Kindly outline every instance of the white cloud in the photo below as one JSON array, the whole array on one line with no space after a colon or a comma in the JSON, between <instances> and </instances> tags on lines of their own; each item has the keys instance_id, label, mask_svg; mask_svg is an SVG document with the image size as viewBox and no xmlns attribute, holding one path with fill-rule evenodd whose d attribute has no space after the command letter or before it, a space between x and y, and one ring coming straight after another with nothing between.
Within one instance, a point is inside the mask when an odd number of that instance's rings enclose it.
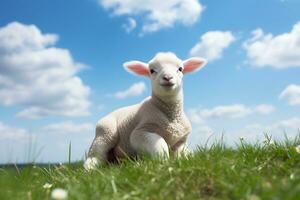
<instances>
[{"instance_id":1,"label":"white cloud","mask_svg":"<svg viewBox=\"0 0 300 200\"><path fill-rule=\"evenodd\" d=\"M200 40L190 51L190 55L193 56L198 56L203 57L211 61L216 60L222 57L223 51L231 45L235 40L235 38L233 34L229 31L210 31L201 36Z\"/></svg>"},{"instance_id":2,"label":"white cloud","mask_svg":"<svg viewBox=\"0 0 300 200\"><path fill-rule=\"evenodd\" d=\"M144 82L137 82L139 83L135 83L132 85L127 89L126 90L117 92L113 95L115 98L122 99L130 97L138 96L142 94L146 89L146 86Z\"/></svg>"},{"instance_id":3,"label":"white cloud","mask_svg":"<svg viewBox=\"0 0 300 200\"><path fill-rule=\"evenodd\" d=\"M275 111L275 110L274 106L266 104L262 104L257 106L252 110L255 112L259 114L266 115L271 113Z\"/></svg>"},{"instance_id":4,"label":"white cloud","mask_svg":"<svg viewBox=\"0 0 300 200\"><path fill-rule=\"evenodd\" d=\"M129 33L135 29L137 25L136 21L132 18L131 17L127 19L127 23L122 25L124 26L123 27L127 33Z\"/></svg>"},{"instance_id":5,"label":"white cloud","mask_svg":"<svg viewBox=\"0 0 300 200\"><path fill-rule=\"evenodd\" d=\"M0 28L0 104L7 106L19 105L24 108L17 116L27 118L42 118L50 115L73 116L83 116L89 114L88 108L90 103L88 99L90 91L89 87L83 84L81 79L76 75L84 65L74 61L70 53L67 49L58 48L53 46L58 40L58 36L54 34L44 34L34 25L25 25L17 22L13 22L5 26Z\"/></svg>"},{"instance_id":6,"label":"white cloud","mask_svg":"<svg viewBox=\"0 0 300 200\"><path fill-rule=\"evenodd\" d=\"M191 149L195 149L198 145L202 145L206 144L211 137L215 134L214 130L210 127L209 126L202 124L204 125L200 125L193 127L193 128L192 132L188 138L188 147Z\"/></svg>"},{"instance_id":7,"label":"white cloud","mask_svg":"<svg viewBox=\"0 0 300 200\"><path fill-rule=\"evenodd\" d=\"M227 105L217 106L213 108L207 109L208 108L200 109L196 109L194 108L189 110L188 114L192 122L197 124L202 123L207 119L226 118L232 119L237 118L242 118L250 115L251 114L260 114L264 115L272 113L275 109L272 105L262 104L252 107L248 107L242 104L235 104L231 105Z\"/></svg>"},{"instance_id":8,"label":"white cloud","mask_svg":"<svg viewBox=\"0 0 300 200\"><path fill-rule=\"evenodd\" d=\"M72 160L82 160L84 157L84 152L87 152L90 145L95 134L95 124L87 123L77 123L70 121L50 124L36 129L31 132L25 129L11 126L0 122L0 163L15 163L38 162L66 162L68 152L70 143L72 146ZM63 153L57 153L59 149Z\"/></svg>"},{"instance_id":9,"label":"white cloud","mask_svg":"<svg viewBox=\"0 0 300 200\"><path fill-rule=\"evenodd\" d=\"M24 129L20 128L12 127L3 123L4 122L0 122L0 141L3 140L7 141L8 140L16 140L21 141L19 140L29 139L30 137L30 135L28 131Z\"/></svg>"},{"instance_id":10,"label":"white cloud","mask_svg":"<svg viewBox=\"0 0 300 200\"><path fill-rule=\"evenodd\" d=\"M47 133L54 134L71 134L93 132L95 127L96 126L90 123L75 123L71 121L67 121L65 122L50 124L44 127L41 129Z\"/></svg>"},{"instance_id":11,"label":"white cloud","mask_svg":"<svg viewBox=\"0 0 300 200\"><path fill-rule=\"evenodd\" d=\"M290 129L300 130L300 118L294 117L295 118L291 118L284 120L282 120L276 123L271 126L273 128Z\"/></svg>"},{"instance_id":12,"label":"white cloud","mask_svg":"<svg viewBox=\"0 0 300 200\"><path fill-rule=\"evenodd\" d=\"M271 135L274 139L281 140L279 139L284 139L285 134L291 139L295 137L295 136L299 134L300 126L300 118L294 117L277 121L270 124L265 125L257 123L248 125L243 128L239 130L234 132L233 135L238 135L239 137L243 137L249 141L254 142L259 139L259 140L263 140L265 136L263 135L266 134Z\"/></svg>"},{"instance_id":13,"label":"white cloud","mask_svg":"<svg viewBox=\"0 0 300 200\"><path fill-rule=\"evenodd\" d=\"M289 105L300 105L300 85L290 84L292 85L287 86L281 93L279 97L281 99L286 99L288 101Z\"/></svg>"},{"instance_id":14,"label":"white cloud","mask_svg":"<svg viewBox=\"0 0 300 200\"><path fill-rule=\"evenodd\" d=\"M244 47L247 53L248 60L253 66L258 67L270 67L274 68L281 69L292 67L300 67L300 21L293 26L292 32L285 33L275 36L271 34L265 34L261 28L257 29L252 32L253 37L244 43Z\"/></svg>"},{"instance_id":15,"label":"white cloud","mask_svg":"<svg viewBox=\"0 0 300 200\"><path fill-rule=\"evenodd\" d=\"M18 127L9 125L4 123L0 121L0 163L16 163L18 162L22 163L27 162L32 162L38 153L36 151L39 146L38 144L37 146L37 138L35 134L33 134L29 131L23 128Z\"/></svg>"},{"instance_id":16,"label":"white cloud","mask_svg":"<svg viewBox=\"0 0 300 200\"><path fill-rule=\"evenodd\" d=\"M141 17L143 21L142 33L155 32L161 29L172 27L176 23L180 23L184 25L189 25L193 24L197 21L203 10L203 6L201 4L198 0L170 0L166 1L156 0L98 0L100 5L107 10L111 10L114 15L121 16Z\"/></svg>"},{"instance_id":17,"label":"white cloud","mask_svg":"<svg viewBox=\"0 0 300 200\"><path fill-rule=\"evenodd\" d=\"M223 118L221 117L230 118L240 118L250 114L251 113L251 109L246 107L246 106L239 104L235 104L237 105L234 105L218 106L211 109L203 109L201 112L202 117L206 119L209 118Z\"/></svg>"},{"instance_id":18,"label":"white cloud","mask_svg":"<svg viewBox=\"0 0 300 200\"><path fill-rule=\"evenodd\" d=\"M227 130L223 127L217 127L215 123L208 123L194 124L193 130L189 140L192 148L194 148L198 145L203 145L207 144L210 145L224 137L224 141L227 145L234 146L239 143L241 137L244 141L253 143L258 141L262 142L266 139L265 134L272 137L275 141L281 141L285 139L285 135L286 137L292 140L299 134L300 128L300 118L296 117L292 118L284 119L266 124L254 123L247 125L243 127L237 128L239 124L233 122L223 121L227 126Z\"/></svg>"},{"instance_id":19,"label":"white cloud","mask_svg":"<svg viewBox=\"0 0 300 200\"><path fill-rule=\"evenodd\" d=\"M192 109L189 109L187 113L191 122L196 124L200 124L204 123L204 120L200 110L199 110L195 108L190 108Z\"/></svg>"}]
</instances>

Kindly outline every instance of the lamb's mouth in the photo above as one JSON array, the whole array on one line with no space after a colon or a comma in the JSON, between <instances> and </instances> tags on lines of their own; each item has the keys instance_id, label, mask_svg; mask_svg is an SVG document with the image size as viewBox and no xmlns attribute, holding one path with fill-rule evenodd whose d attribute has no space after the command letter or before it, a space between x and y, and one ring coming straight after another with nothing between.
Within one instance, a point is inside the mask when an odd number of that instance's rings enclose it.
<instances>
[{"instance_id":1,"label":"lamb's mouth","mask_svg":"<svg viewBox=\"0 0 300 200\"><path fill-rule=\"evenodd\" d=\"M165 87L169 88L175 85L175 83L167 82L165 83L159 84L163 87Z\"/></svg>"}]
</instances>

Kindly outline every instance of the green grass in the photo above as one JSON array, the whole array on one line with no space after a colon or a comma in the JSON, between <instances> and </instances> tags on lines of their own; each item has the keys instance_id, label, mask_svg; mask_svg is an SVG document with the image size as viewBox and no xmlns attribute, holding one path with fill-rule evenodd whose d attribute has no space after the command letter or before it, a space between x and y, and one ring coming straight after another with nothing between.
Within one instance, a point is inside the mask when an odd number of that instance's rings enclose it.
<instances>
[{"instance_id":1,"label":"green grass","mask_svg":"<svg viewBox=\"0 0 300 200\"><path fill-rule=\"evenodd\" d=\"M259 144L251 145L243 142L235 149L225 147L220 142L208 147L200 147L196 153L186 159L180 159L172 158L167 161L163 161L147 158L136 161L125 160L119 165L104 166L93 172L86 172L82 167L82 162L49 167L26 167L22 169L12 168L6 168L0 169L0 200L17 199L50 199L51 190L55 188L63 188L68 191L69 199L191 199L249 199L253 200L264 199L300 199L300 154L295 151L295 146L300 144L299 138L294 141L271 144ZM54 184L48 191L42 187L46 183Z\"/></svg>"}]
</instances>

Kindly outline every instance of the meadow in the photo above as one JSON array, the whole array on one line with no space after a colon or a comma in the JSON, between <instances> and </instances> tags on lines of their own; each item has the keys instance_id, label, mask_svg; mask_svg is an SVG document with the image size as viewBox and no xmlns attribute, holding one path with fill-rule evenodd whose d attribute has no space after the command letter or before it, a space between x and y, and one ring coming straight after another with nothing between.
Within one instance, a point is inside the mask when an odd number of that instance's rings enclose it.
<instances>
[{"instance_id":1,"label":"meadow","mask_svg":"<svg viewBox=\"0 0 300 200\"><path fill-rule=\"evenodd\" d=\"M3 165L0 169L0 200L19 199L51 199L51 191L56 188L62 188L68 192L68 199L76 199L80 200L89 199L246 199L252 200L267 199L300 199L300 154L296 148L300 143L299 137L292 141L273 142L268 136L264 142L249 144L241 140L236 148L227 147L220 141L211 145L200 146L193 155L180 159L173 157L166 161L145 157L136 161L124 160L119 164L102 166L95 171L89 172L85 171L82 166L83 162L67 163L60 165L42 165L34 164L22 166L18 165ZM48 183L47 189L44 187Z\"/></svg>"}]
</instances>

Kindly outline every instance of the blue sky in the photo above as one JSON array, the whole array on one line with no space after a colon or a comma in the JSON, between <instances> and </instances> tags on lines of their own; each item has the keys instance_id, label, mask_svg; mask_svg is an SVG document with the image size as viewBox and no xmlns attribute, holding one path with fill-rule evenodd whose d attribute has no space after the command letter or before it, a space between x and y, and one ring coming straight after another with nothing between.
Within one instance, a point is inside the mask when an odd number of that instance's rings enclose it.
<instances>
[{"instance_id":1,"label":"blue sky","mask_svg":"<svg viewBox=\"0 0 300 200\"><path fill-rule=\"evenodd\" d=\"M193 56L202 56L210 61L202 71L184 77L185 109L193 124L193 131L190 137L190 147L205 143L210 134L217 139L223 132L228 144L233 144L242 137L249 141L263 138L263 132L271 133L275 139L282 139L285 131L289 137L295 136L300 128L300 2L296 0L229 0L225 1L209 0L170 0L163 4L157 0L150 1L132 0L128 1L114 0L54 0L50 1L28 0L2 0L0 4L0 162L18 162L29 161L38 155L36 160L44 162L65 161L68 153L68 143L72 143L73 160L82 159L94 136L94 126L98 119L119 107L136 103L148 96L151 90L148 79L129 75L122 67L123 61L134 60L148 61L159 51L173 51L181 60Z\"/></svg>"}]
</instances>

